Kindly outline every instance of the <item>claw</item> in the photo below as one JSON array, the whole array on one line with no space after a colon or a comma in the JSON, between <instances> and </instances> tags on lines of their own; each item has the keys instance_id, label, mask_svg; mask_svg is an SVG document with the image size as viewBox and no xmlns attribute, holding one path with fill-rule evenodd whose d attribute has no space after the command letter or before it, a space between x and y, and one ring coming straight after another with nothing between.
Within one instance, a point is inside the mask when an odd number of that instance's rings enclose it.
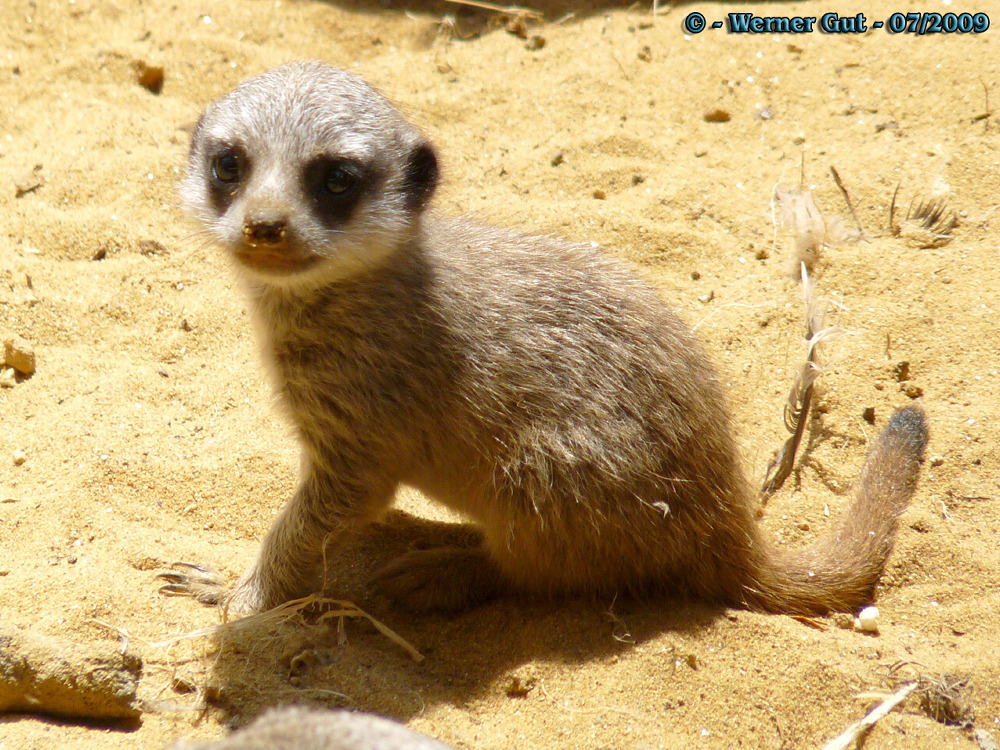
<instances>
[{"instance_id":1,"label":"claw","mask_svg":"<svg viewBox=\"0 0 1000 750\"><path fill-rule=\"evenodd\" d=\"M215 571L197 564L182 562L175 562L171 564L171 568L178 569L185 569L197 571L197 572L209 575L214 575ZM164 576L168 574L160 574Z\"/></svg>"},{"instance_id":2,"label":"claw","mask_svg":"<svg viewBox=\"0 0 1000 750\"><path fill-rule=\"evenodd\" d=\"M179 580L162 586L158 589L158 593L168 596L186 596L190 597L194 594L186 584ZM157 577L169 579L166 574L162 574Z\"/></svg>"},{"instance_id":3,"label":"claw","mask_svg":"<svg viewBox=\"0 0 1000 750\"><path fill-rule=\"evenodd\" d=\"M208 604L216 604L220 601L222 593L225 589L214 570L195 564L180 562L170 564L173 570L156 574L157 578L165 582L158 590L160 594L167 596L182 596L194 598L198 601Z\"/></svg>"}]
</instances>

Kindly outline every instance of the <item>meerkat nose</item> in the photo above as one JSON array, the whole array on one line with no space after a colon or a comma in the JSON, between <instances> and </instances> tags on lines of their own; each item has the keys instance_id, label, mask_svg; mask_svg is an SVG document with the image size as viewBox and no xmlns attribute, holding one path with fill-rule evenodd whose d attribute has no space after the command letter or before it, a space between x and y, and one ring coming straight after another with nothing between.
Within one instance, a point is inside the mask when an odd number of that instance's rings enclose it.
<instances>
[{"instance_id":1,"label":"meerkat nose","mask_svg":"<svg viewBox=\"0 0 1000 750\"><path fill-rule=\"evenodd\" d=\"M248 217L244 222L243 232L245 240L252 245L279 245L284 243L286 238L286 220L282 218L258 218Z\"/></svg>"}]
</instances>

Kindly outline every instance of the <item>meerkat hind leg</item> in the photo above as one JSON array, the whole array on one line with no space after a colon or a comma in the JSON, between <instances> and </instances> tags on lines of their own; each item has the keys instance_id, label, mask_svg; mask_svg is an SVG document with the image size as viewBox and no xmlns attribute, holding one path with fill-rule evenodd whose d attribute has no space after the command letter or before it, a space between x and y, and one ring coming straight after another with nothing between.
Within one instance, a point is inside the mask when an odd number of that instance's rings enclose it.
<instances>
[{"instance_id":1,"label":"meerkat hind leg","mask_svg":"<svg viewBox=\"0 0 1000 750\"><path fill-rule=\"evenodd\" d=\"M464 548L440 547L423 550L412 550L398 557L376 573L372 583L389 598L406 608L415 611L457 611L481 605L501 595L507 586L501 572L483 547Z\"/></svg>"}]
</instances>

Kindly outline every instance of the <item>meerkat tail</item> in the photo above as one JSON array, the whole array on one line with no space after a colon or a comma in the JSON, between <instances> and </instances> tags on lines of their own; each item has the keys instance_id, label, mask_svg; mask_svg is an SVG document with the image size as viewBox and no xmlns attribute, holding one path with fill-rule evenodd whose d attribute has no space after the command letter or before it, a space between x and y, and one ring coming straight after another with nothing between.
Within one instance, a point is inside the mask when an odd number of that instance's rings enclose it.
<instances>
[{"instance_id":1,"label":"meerkat tail","mask_svg":"<svg viewBox=\"0 0 1000 750\"><path fill-rule=\"evenodd\" d=\"M784 614L824 614L831 611L852 611L872 601L875 586L881 575L894 543L897 521L913 495L928 436L925 413L915 406L895 412L869 453L853 491L853 501L835 529L810 549L788 552L764 545L761 564L745 591L745 603L751 609Z\"/></svg>"}]
</instances>

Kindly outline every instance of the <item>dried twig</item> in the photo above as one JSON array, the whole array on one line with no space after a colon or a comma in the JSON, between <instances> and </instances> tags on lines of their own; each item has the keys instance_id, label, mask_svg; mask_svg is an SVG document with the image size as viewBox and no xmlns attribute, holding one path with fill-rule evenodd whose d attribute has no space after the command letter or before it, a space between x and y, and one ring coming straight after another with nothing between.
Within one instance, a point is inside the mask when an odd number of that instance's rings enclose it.
<instances>
[{"instance_id":1,"label":"dried twig","mask_svg":"<svg viewBox=\"0 0 1000 750\"><path fill-rule=\"evenodd\" d=\"M919 201L915 207L911 204L901 232L912 245L923 248L939 247L953 240L953 230L959 223L958 213L950 209L945 198L938 197Z\"/></svg>"},{"instance_id":2,"label":"dried twig","mask_svg":"<svg viewBox=\"0 0 1000 750\"><path fill-rule=\"evenodd\" d=\"M349 601L329 599L316 594L293 600L266 611L245 616L213 626L198 629L170 639L149 645L158 648L167 647L182 641L217 635L222 635L249 627L258 627L262 625L283 623L306 608L329 608L318 617L320 621L334 617L365 618L381 633L405 650L416 661L422 661L423 657L417 649L387 626Z\"/></svg>"},{"instance_id":3,"label":"dried twig","mask_svg":"<svg viewBox=\"0 0 1000 750\"><path fill-rule=\"evenodd\" d=\"M915 208L908 213L908 219L920 222L922 227L940 234L946 234L958 224L958 218L956 212L948 210L947 201L943 198L936 198L925 201L920 201Z\"/></svg>"},{"instance_id":4,"label":"dried twig","mask_svg":"<svg viewBox=\"0 0 1000 750\"><path fill-rule=\"evenodd\" d=\"M899 182L894 190L890 205L889 218L889 226L892 236L899 236L901 231L900 227L895 224L894 220L896 204L896 200L900 186Z\"/></svg>"},{"instance_id":5,"label":"dried twig","mask_svg":"<svg viewBox=\"0 0 1000 750\"><path fill-rule=\"evenodd\" d=\"M791 274L794 278L799 278L799 270L804 263L806 269L812 271L824 248L857 238L858 232L847 231L840 216L826 219L816 204L811 192L807 189L787 190L779 183L773 187L771 204L775 246L777 242L778 227L786 227L792 237Z\"/></svg>"},{"instance_id":6,"label":"dried twig","mask_svg":"<svg viewBox=\"0 0 1000 750\"><path fill-rule=\"evenodd\" d=\"M90 622L91 622L109 631L116 633L119 637L120 645L119 649L120 653L124 655L127 651L130 643L130 636L127 630L111 625L95 618L91 618Z\"/></svg>"},{"instance_id":7,"label":"dried twig","mask_svg":"<svg viewBox=\"0 0 1000 750\"><path fill-rule=\"evenodd\" d=\"M858 228L859 236L864 236L864 231L855 211L854 207L848 192L842 181L838 172L832 164L830 170L838 187L842 193L850 213L854 220Z\"/></svg>"},{"instance_id":8,"label":"dried twig","mask_svg":"<svg viewBox=\"0 0 1000 750\"><path fill-rule=\"evenodd\" d=\"M807 309L808 344L806 361L797 373L784 410L784 420L786 429L793 434L775 453L768 465L761 491L763 498L768 497L781 487L793 469L796 454L804 432L811 404L814 384L821 371L817 363L818 349L822 343L843 333L840 328L824 327L824 312L814 296L807 270L803 262L801 270L803 282L803 293Z\"/></svg>"},{"instance_id":9,"label":"dried twig","mask_svg":"<svg viewBox=\"0 0 1000 750\"><path fill-rule=\"evenodd\" d=\"M843 733L825 745L823 750L848 750L872 728L879 720L883 718L906 698L920 684L914 681L884 700L861 720L852 725Z\"/></svg>"},{"instance_id":10,"label":"dried twig","mask_svg":"<svg viewBox=\"0 0 1000 750\"><path fill-rule=\"evenodd\" d=\"M479 0L447 0L445 1L453 4L467 6L504 14L509 15L527 17L537 20L544 19L544 13L530 8L513 5L505 6Z\"/></svg>"},{"instance_id":11,"label":"dried twig","mask_svg":"<svg viewBox=\"0 0 1000 750\"><path fill-rule=\"evenodd\" d=\"M988 132L989 128L989 119L992 113L991 112L989 102L989 89L980 75L979 80L984 90L985 104L985 111L981 114L977 115L972 118L972 122L977 122L981 120L985 120L984 126L984 130Z\"/></svg>"}]
</instances>

